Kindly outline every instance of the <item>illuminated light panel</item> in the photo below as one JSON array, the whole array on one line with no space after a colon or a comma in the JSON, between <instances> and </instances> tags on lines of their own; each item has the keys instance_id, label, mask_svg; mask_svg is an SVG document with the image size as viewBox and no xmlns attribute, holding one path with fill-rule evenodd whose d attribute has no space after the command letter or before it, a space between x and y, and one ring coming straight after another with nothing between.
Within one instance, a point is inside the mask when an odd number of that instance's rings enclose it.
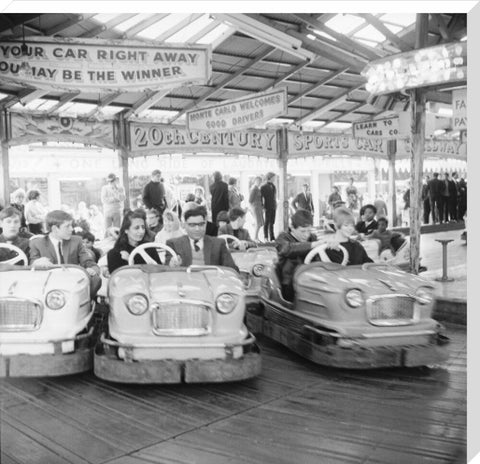
<instances>
[{"instance_id":1,"label":"illuminated light panel","mask_svg":"<svg viewBox=\"0 0 480 464\"><path fill-rule=\"evenodd\" d=\"M357 28L362 24L365 24L365 20L362 18L348 14L338 14L332 18L325 23L325 25L338 32L347 35L353 31Z\"/></svg>"},{"instance_id":2,"label":"illuminated light panel","mask_svg":"<svg viewBox=\"0 0 480 464\"><path fill-rule=\"evenodd\" d=\"M132 27L145 20L151 16L151 13L142 13L134 16L121 23L114 28L117 29L123 32L126 31Z\"/></svg>"},{"instance_id":3,"label":"illuminated light panel","mask_svg":"<svg viewBox=\"0 0 480 464\"><path fill-rule=\"evenodd\" d=\"M177 25L182 21L190 15L186 14L172 13L137 34L138 36L143 37L150 39L154 39L158 37L168 30Z\"/></svg>"},{"instance_id":4,"label":"illuminated light panel","mask_svg":"<svg viewBox=\"0 0 480 464\"><path fill-rule=\"evenodd\" d=\"M362 71L362 75L367 79L366 89L371 95L389 93L405 89L423 87L449 82L456 82L466 80L467 74L467 42L456 42L412 51L391 56L370 62Z\"/></svg>"},{"instance_id":5,"label":"illuminated light panel","mask_svg":"<svg viewBox=\"0 0 480 464\"><path fill-rule=\"evenodd\" d=\"M386 37L379 31L375 28L373 26L369 25L364 28L360 31L353 35L353 38L358 39L362 39L367 40L378 43L382 42L386 40Z\"/></svg>"},{"instance_id":6,"label":"illuminated light panel","mask_svg":"<svg viewBox=\"0 0 480 464\"><path fill-rule=\"evenodd\" d=\"M416 13L391 13L389 14L385 14L380 17L380 20L385 23L390 23L398 25L404 27L408 27L416 22Z\"/></svg>"},{"instance_id":7,"label":"illuminated light panel","mask_svg":"<svg viewBox=\"0 0 480 464\"><path fill-rule=\"evenodd\" d=\"M214 29L208 33L200 39L195 42L198 44L211 44L215 42L219 37L230 29L231 28L227 25L222 23L223 24L220 24Z\"/></svg>"},{"instance_id":8,"label":"illuminated light panel","mask_svg":"<svg viewBox=\"0 0 480 464\"><path fill-rule=\"evenodd\" d=\"M189 38L193 36L209 25L214 21L207 13L195 20L167 39L166 38L165 42L178 43L189 43Z\"/></svg>"},{"instance_id":9,"label":"illuminated light panel","mask_svg":"<svg viewBox=\"0 0 480 464\"><path fill-rule=\"evenodd\" d=\"M319 30L314 29L313 32L317 35L322 36L328 39L333 41L337 41L338 40L327 33Z\"/></svg>"},{"instance_id":10,"label":"illuminated light panel","mask_svg":"<svg viewBox=\"0 0 480 464\"><path fill-rule=\"evenodd\" d=\"M107 23L116 17L120 15L118 14L111 14L101 13L101 14L94 15L92 19L102 23Z\"/></svg>"}]
</instances>

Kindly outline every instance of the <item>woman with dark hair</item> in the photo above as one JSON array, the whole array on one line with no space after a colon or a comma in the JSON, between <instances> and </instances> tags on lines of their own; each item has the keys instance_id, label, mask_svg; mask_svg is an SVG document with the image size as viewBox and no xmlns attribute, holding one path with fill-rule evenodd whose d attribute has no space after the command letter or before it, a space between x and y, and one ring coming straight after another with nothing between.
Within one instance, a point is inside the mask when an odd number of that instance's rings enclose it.
<instances>
[{"instance_id":1,"label":"woman with dark hair","mask_svg":"<svg viewBox=\"0 0 480 464\"><path fill-rule=\"evenodd\" d=\"M25 217L26 221L29 231L33 234L39 234L43 233L43 224L45 219L46 213L45 209L39 200L40 196L40 191L33 189L27 193L27 202L25 206Z\"/></svg>"},{"instance_id":2,"label":"woman with dark hair","mask_svg":"<svg viewBox=\"0 0 480 464\"><path fill-rule=\"evenodd\" d=\"M128 264L130 253L138 246L149 241L146 236L146 214L142 209L127 212L123 218L118 237L112 249L108 252L107 256L108 270L111 273L118 268ZM159 264L160 260L156 250L153 248L145 251ZM141 256L137 255L134 261L135 264L144 264L145 262Z\"/></svg>"}]
</instances>

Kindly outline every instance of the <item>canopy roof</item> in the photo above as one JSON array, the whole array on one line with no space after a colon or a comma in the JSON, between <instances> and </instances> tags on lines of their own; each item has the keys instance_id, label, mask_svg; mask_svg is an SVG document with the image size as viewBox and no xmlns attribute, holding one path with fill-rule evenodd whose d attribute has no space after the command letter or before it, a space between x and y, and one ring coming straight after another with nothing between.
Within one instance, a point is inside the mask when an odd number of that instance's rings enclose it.
<instances>
[{"instance_id":1,"label":"canopy roof","mask_svg":"<svg viewBox=\"0 0 480 464\"><path fill-rule=\"evenodd\" d=\"M409 97L399 93L372 98L365 89L365 79L359 74L369 61L415 48L415 14L294 14L290 13L246 14L185 14L171 13L83 14L42 14L0 14L0 35L6 39L27 36L116 39L132 39L158 43L212 44L213 53L213 77L209 85L191 85L163 91L98 94L88 93L64 93L23 87L0 80L0 104L3 109L34 114L75 116L90 119L113 119L122 114L129 120L145 120L184 125L186 111L270 89L286 87L288 92L288 112L280 118L267 122L264 127L280 125L324 132L350 131L351 123L408 109ZM429 14L428 46L466 39L466 13ZM451 87L444 86L428 93L427 98L433 110L444 116L451 116ZM447 122L444 129L450 129Z\"/></svg>"}]
</instances>

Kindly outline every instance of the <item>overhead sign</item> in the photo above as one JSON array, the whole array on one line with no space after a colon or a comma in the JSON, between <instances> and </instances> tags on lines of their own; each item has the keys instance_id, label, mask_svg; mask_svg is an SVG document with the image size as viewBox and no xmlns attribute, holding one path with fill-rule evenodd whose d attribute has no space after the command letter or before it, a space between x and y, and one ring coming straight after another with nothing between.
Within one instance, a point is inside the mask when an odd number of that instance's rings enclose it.
<instances>
[{"instance_id":1,"label":"overhead sign","mask_svg":"<svg viewBox=\"0 0 480 464\"><path fill-rule=\"evenodd\" d=\"M371 61L360 73L367 79L366 90L373 95L395 92L406 89L423 87L453 82L466 81L467 77L467 41L444 44L410 51Z\"/></svg>"},{"instance_id":2,"label":"overhead sign","mask_svg":"<svg viewBox=\"0 0 480 464\"><path fill-rule=\"evenodd\" d=\"M111 148L114 148L114 130L112 121L102 121L90 122L68 117L50 117L16 113L11 113L9 128L10 126L9 144L14 145L22 145L30 143L54 141L61 142L72 142Z\"/></svg>"},{"instance_id":3,"label":"overhead sign","mask_svg":"<svg viewBox=\"0 0 480 464\"><path fill-rule=\"evenodd\" d=\"M290 132L288 134L288 145L289 159L298 156L331 155L338 154L342 155L359 156L371 155L383 157L387 155L387 140L380 138L356 138L349 136L334 134L329 134Z\"/></svg>"},{"instance_id":4,"label":"overhead sign","mask_svg":"<svg viewBox=\"0 0 480 464\"><path fill-rule=\"evenodd\" d=\"M276 157L278 152L277 145L277 135L275 131L259 130L225 131L206 132L202 131L189 131L186 127L148 123L141 123L133 122L129 124L130 130L130 149L132 153L142 155L147 154L178 153L225 153L258 155Z\"/></svg>"},{"instance_id":5,"label":"overhead sign","mask_svg":"<svg viewBox=\"0 0 480 464\"><path fill-rule=\"evenodd\" d=\"M187 126L189 130L215 131L220 130L236 130L253 126L267 121L279 115L284 114L287 110L287 92L285 88L256 94L249 97L227 101L221 104L187 112L186 114Z\"/></svg>"},{"instance_id":6,"label":"overhead sign","mask_svg":"<svg viewBox=\"0 0 480 464\"><path fill-rule=\"evenodd\" d=\"M452 91L452 110L453 108L452 126L453 130L467 130L467 88Z\"/></svg>"},{"instance_id":7,"label":"overhead sign","mask_svg":"<svg viewBox=\"0 0 480 464\"><path fill-rule=\"evenodd\" d=\"M26 55L22 50L22 41L0 41L0 80L18 83L28 86L47 90L109 92L128 92L165 89L194 84L206 84L211 77L211 47L206 45L151 45L138 41L110 40L26 37Z\"/></svg>"},{"instance_id":8,"label":"overhead sign","mask_svg":"<svg viewBox=\"0 0 480 464\"><path fill-rule=\"evenodd\" d=\"M408 124L408 117L398 116L367 121L352 123L353 131L354 138L375 138L396 139L402 137L408 137L410 132L410 128Z\"/></svg>"},{"instance_id":9,"label":"overhead sign","mask_svg":"<svg viewBox=\"0 0 480 464\"><path fill-rule=\"evenodd\" d=\"M425 141L424 150L424 156L441 158L464 159L466 160L467 154L467 144L461 141L449 140L438 140L432 139ZM397 141L397 156L408 155L411 153L411 141L407 139L405 140Z\"/></svg>"}]
</instances>

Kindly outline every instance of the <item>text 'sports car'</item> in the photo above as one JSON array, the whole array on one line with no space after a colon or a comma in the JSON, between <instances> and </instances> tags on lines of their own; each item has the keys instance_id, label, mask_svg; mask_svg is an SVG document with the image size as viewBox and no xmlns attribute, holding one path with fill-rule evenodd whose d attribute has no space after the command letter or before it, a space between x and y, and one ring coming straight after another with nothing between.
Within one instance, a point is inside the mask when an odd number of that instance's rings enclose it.
<instances>
[{"instance_id":1,"label":"text 'sports car'","mask_svg":"<svg viewBox=\"0 0 480 464\"><path fill-rule=\"evenodd\" d=\"M261 308L247 313L247 324L254 333L262 333L286 346L301 355L319 364L353 369L402 366L416 366L436 364L446 360L448 356L446 345L449 339L442 333L443 327L431 317L434 300L432 283L424 278L404 272L388 264L374 263L352 266L347 266L326 262L310 262L312 255L326 248L322 244L307 255L304 265L298 267L294 276L295 301L290 303L282 298L278 275L274 268L267 269L262 280ZM324 252L321 260L329 260Z\"/></svg>"},{"instance_id":2,"label":"text 'sports car'","mask_svg":"<svg viewBox=\"0 0 480 464\"><path fill-rule=\"evenodd\" d=\"M95 354L94 371L98 377L111 381L129 383L170 383L221 382L242 380L258 375L261 368L261 358L253 335L249 333L244 323L245 309L245 293L237 272L229 268L212 266L191 266L187 268L173 268L156 264L122 266L111 274L108 285L108 296L110 308L108 323L108 334L102 335ZM158 243L149 243L137 247L129 257L132 264L135 253L140 253L148 263L153 260L143 251L150 247L164 249L175 255L172 249Z\"/></svg>"},{"instance_id":3,"label":"text 'sports car'","mask_svg":"<svg viewBox=\"0 0 480 464\"><path fill-rule=\"evenodd\" d=\"M240 276L244 284L245 292L245 299L247 307L254 305L258 305L260 301L261 277L266 267L272 266L277 259L277 252L274 246L260 244L255 247L249 248L245 251L241 251L237 249L230 249L233 258L235 263L238 267L240 272ZM225 234L218 237L223 238L228 242L240 242L235 236Z\"/></svg>"},{"instance_id":4,"label":"text 'sports car'","mask_svg":"<svg viewBox=\"0 0 480 464\"><path fill-rule=\"evenodd\" d=\"M79 266L73 265L56 266L46 269L34 269L13 264L22 261L27 264L27 259L21 250L11 245L0 244L0 248L9 248L17 253L21 259L0 263L0 377L47 376L57 376L77 373L91 370L93 363L93 328L89 323L93 313L93 307L90 300L89 277L85 270Z\"/></svg>"}]
</instances>

